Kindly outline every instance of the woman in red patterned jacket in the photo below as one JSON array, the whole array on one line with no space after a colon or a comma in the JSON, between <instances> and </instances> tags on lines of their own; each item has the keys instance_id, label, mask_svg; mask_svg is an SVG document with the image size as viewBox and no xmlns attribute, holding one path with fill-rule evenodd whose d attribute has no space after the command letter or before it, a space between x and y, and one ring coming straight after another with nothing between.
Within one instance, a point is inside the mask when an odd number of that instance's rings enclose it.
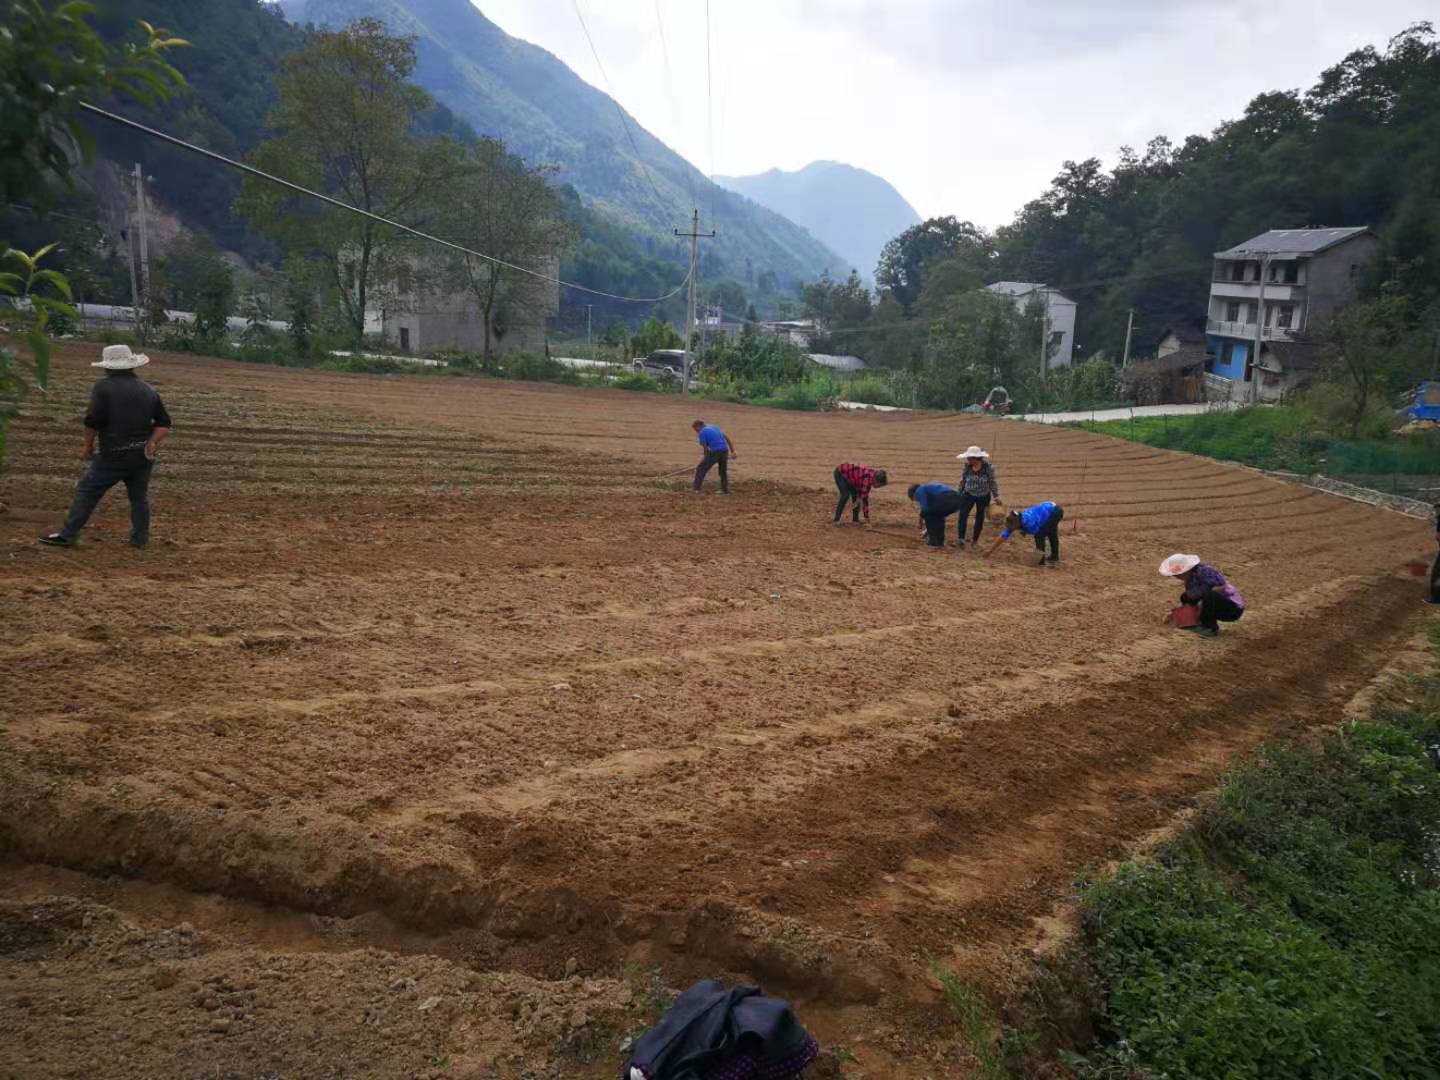
<instances>
[{"instance_id":1,"label":"woman in red patterned jacket","mask_svg":"<svg viewBox=\"0 0 1440 1080\"><path fill-rule=\"evenodd\" d=\"M863 509L866 525L870 520L869 497L872 488L886 486L888 478L885 470L847 463L839 465L834 471L834 478L839 494L834 516L833 525L841 525L841 516L847 502L852 501L852 522L858 523Z\"/></svg>"}]
</instances>

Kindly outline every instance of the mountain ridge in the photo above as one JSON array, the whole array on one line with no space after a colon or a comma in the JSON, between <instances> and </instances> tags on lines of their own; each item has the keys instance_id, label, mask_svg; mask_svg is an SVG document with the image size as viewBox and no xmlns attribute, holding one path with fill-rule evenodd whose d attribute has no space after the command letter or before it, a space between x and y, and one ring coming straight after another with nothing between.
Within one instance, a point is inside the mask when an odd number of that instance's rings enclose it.
<instances>
[{"instance_id":1,"label":"mountain ridge","mask_svg":"<svg viewBox=\"0 0 1440 1080\"><path fill-rule=\"evenodd\" d=\"M871 279L884 243L923 219L891 183L874 173L839 161L820 159L792 172L776 168L744 177L716 176L714 181L802 225L820 241L841 254L848 262L841 272L854 267L866 281Z\"/></svg>"},{"instance_id":2,"label":"mountain ridge","mask_svg":"<svg viewBox=\"0 0 1440 1080\"><path fill-rule=\"evenodd\" d=\"M729 276L753 286L767 269L788 285L837 268L845 260L800 226L770 208L748 201L716 184L626 113L622 123L613 98L587 83L545 48L511 36L466 0L280 0L287 18L333 27L364 17L378 18L394 32L416 36L418 60L414 80L481 134L498 137L528 162L557 166L556 181L573 185L588 205L644 232L649 252L680 260L687 253L671 229L688 224L694 206L702 210L702 228L715 228L721 235L702 246L702 277Z\"/></svg>"}]
</instances>

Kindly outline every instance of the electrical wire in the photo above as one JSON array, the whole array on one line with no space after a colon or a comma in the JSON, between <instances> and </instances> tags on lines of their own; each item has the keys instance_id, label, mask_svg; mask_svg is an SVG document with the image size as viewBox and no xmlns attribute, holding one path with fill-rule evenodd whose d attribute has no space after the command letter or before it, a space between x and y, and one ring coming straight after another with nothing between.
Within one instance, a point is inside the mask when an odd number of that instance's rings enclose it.
<instances>
[{"instance_id":1,"label":"electrical wire","mask_svg":"<svg viewBox=\"0 0 1440 1080\"><path fill-rule=\"evenodd\" d=\"M670 292L658 297L632 297L607 292L563 280L464 246L383 217L220 154L83 101L78 104L85 110L173 145L209 158L225 165L416 237L543 281L589 294L618 301L636 303L658 303L677 295L689 282L689 274Z\"/></svg>"},{"instance_id":2,"label":"electrical wire","mask_svg":"<svg viewBox=\"0 0 1440 1080\"><path fill-rule=\"evenodd\" d=\"M668 46L661 9L661 0L654 0L654 9L660 44L667 96L670 105L671 119L677 133L683 128L682 114L675 91L673 73L668 54ZM686 167L683 172L691 204L696 205L693 177L694 167Z\"/></svg>"},{"instance_id":3,"label":"electrical wire","mask_svg":"<svg viewBox=\"0 0 1440 1080\"><path fill-rule=\"evenodd\" d=\"M708 189L710 217L712 228L715 220L715 162L712 75L712 52L711 11L710 0L706 0L705 12L706 22L706 79L707 101L707 132L710 188Z\"/></svg>"},{"instance_id":4,"label":"electrical wire","mask_svg":"<svg viewBox=\"0 0 1440 1080\"><path fill-rule=\"evenodd\" d=\"M614 93L603 64L580 8L579 0L572 0L576 15L606 87L607 94L615 108L620 121L635 157L658 203L663 205L666 201L660 194L638 148L624 111Z\"/></svg>"}]
</instances>

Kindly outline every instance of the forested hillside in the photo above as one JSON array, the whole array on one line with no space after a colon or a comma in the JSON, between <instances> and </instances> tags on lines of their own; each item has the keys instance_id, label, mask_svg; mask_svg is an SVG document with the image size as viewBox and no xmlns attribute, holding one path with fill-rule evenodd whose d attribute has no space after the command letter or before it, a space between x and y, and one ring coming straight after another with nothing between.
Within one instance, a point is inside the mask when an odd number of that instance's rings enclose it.
<instances>
[{"instance_id":1,"label":"forested hillside","mask_svg":"<svg viewBox=\"0 0 1440 1080\"><path fill-rule=\"evenodd\" d=\"M1077 338L1087 353L1102 349L1116 356L1123 343L1127 309L1137 309L1142 335L1156 336L1170 318L1192 318L1205 310L1213 253L1270 228L1369 225L1383 242L1372 277L1392 278L1421 304L1429 302L1440 288L1440 48L1428 23L1405 30L1383 49L1361 48L1324 72L1308 91L1278 90L1257 96L1240 118L1177 145L1158 137L1141 152L1124 150L1117 166L1107 172L1098 160L1066 163L1048 191L1027 205L996 236L998 257L991 277L1046 282L1065 289L1080 302Z\"/></svg>"}]
</instances>

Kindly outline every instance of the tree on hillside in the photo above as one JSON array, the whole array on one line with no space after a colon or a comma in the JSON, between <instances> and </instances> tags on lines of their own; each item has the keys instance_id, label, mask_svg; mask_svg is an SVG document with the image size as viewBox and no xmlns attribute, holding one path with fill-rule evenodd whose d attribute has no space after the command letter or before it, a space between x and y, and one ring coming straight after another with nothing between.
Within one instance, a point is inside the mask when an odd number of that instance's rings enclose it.
<instances>
[{"instance_id":1,"label":"tree on hillside","mask_svg":"<svg viewBox=\"0 0 1440 1080\"><path fill-rule=\"evenodd\" d=\"M1380 297L1370 301L1351 304L1335 313L1324 328L1324 351L1325 373L1330 380L1343 386L1347 391L1342 418L1349 428L1351 437L1356 438L1373 404L1386 388L1390 374L1404 365L1399 350L1409 327L1409 302L1391 285Z\"/></svg>"},{"instance_id":2,"label":"tree on hillside","mask_svg":"<svg viewBox=\"0 0 1440 1080\"><path fill-rule=\"evenodd\" d=\"M162 57L164 52L188 43L142 22L146 43L108 47L86 21L91 5L76 2L48 3L37 0L2 0L5 10L0 45L0 189L0 207L16 201L47 207L58 189L69 187L74 166L93 157L94 139L80 119L79 103L117 96L151 105L184 88L184 78Z\"/></svg>"},{"instance_id":3,"label":"tree on hillside","mask_svg":"<svg viewBox=\"0 0 1440 1080\"><path fill-rule=\"evenodd\" d=\"M908 313L921 295L927 264L938 259L962 259L974 266L982 278L995 254L994 238L973 223L960 221L953 216L935 217L908 229L884 245L875 274L876 286L883 292L892 292Z\"/></svg>"},{"instance_id":4,"label":"tree on hillside","mask_svg":"<svg viewBox=\"0 0 1440 1080\"><path fill-rule=\"evenodd\" d=\"M980 402L991 387L1000 383L1015 388L1030 371L1038 372L1038 347L1041 315L1038 304L1022 311L1007 298L984 290L971 290L950 298L941 316L933 321L918 364L923 402L944 408Z\"/></svg>"},{"instance_id":5,"label":"tree on hillside","mask_svg":"<svg viewBox=\"0 0 1440 1080\"><path fill-rule=\"evenodd\" d=\"M870 317L874 303L872 295L856 271L852 270L848 278L842 282L837 282L823 274L818 281L805 284L800 289L804 313L824 329L844 328L851 329L863 326Z\"/></svg>"},{"instance_id":6,"label":"tree on hillside","mask_svg":"<svg viewBox=\"0 0 1440 1080\"><path fill-rule=\"evenodd\" d=\"M416 123L433 105L425 92L408 82L416 61L414 40L388 36L382 23L363 18L340 31L317 33L307 47L287 57L278 83L279 103L268 121L280 134L257 147L250 160L259 168L320 191L373 214L411 226L427 223L449 196L463 164L458 146L446 136L422 138L415 134ZM351 338L359 343L376 287L397 263L392 259L396 230L348 211L316 205L314 201L254 178L246 180L238 206L257 228L323 264Z\"/></svg>"},{"instance_id":7,"label":"tree on hillside","mask_svg":"<svg viewBox=\"0 0 1440 1080\"><path fill-rule=\"evenodd\" d=\"M486 138L464 148L462 163L453 181L453 191L441 217L446 238L493 257L501 262L456 253L447 259L447 272L442 276L445 285L473 296L483 320L483 356L491 356L494 337L502 336L509 325L535 318L548 309L557 286L533 275L555 276L561 254L574 242L575 230L562 214L560 201L546 180L547 169L527 167L498 140Z\"/></svg>"}]
</instances>

